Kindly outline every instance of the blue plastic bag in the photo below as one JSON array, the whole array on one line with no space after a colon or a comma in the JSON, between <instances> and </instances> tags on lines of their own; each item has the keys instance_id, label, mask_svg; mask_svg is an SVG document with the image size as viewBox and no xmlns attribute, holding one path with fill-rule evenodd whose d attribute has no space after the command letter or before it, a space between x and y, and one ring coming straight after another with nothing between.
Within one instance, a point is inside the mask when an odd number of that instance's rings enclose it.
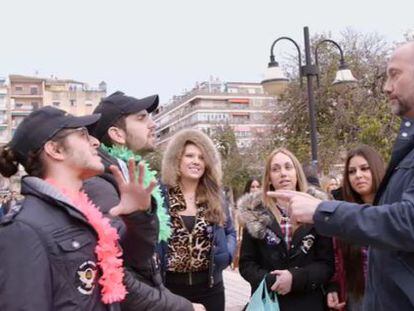
<instances>
[{"instance_id":1,"label":"blue plastic bag","mask_svg":"<svg viewBox=\"0 0 414 311\"><path fill-rule=\"evenodd\" d=\"M274 293L271 294L272 297L269 295L266 284L265 280L264 278L256 290L253 294L248 305L246 309L246 311L280 311L279 305L276 294ZM263 295L263 291L264 293L264 298Z\"/></svg>"}]
</instances>

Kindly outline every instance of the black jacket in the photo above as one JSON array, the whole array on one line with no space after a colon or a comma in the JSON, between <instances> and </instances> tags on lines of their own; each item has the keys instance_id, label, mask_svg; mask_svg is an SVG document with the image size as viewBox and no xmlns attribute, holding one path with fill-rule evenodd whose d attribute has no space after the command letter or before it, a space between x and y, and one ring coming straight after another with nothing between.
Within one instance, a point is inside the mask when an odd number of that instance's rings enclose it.
<instances>
[{"instance_id":1,"label":"black jacket","mask_svg":"<svg viewBox=\"0 0 414 311\"><path fill-rule=\"evenodd\" d=\"M288 249L283 237L281 229L274 215L260 203L260 195L252 196L246 196L244 201L239 201L238 207L240 212L240 217L245 226L243 233L240 256L239 267L242 277L251 284L252 295L265 276L269 290L276 280L276 276L267 274L274 270L289 270L292 274L293 279L291 292L283 296L279 295L278 298L281 310L326 310L326 304L322 286L328 282L334 271L334 261L332 243L331 239L320 236L311 225L302 225L295 231L290 249Z\"/></svg>"},{"instance_id":2,"label":"black jacket","mask_svg":"<svg viewBox=\"0 0 414 311\"><path fill-rule=\"evenodd\" d=\"M164 287L160 272L159 262L156 256L155 250L158 238L159 225L156 213L156 205L154 199L149 212L145 212L137 213L137 217L134 220L134 225L130 223L126 225L130 231L133 230L133 233L129 234L122 240L121 244L124 251L124 261L127 268L126 275L128 279L126 282L128 293L126 299L122 304L122 310L127 311L143 310L160 311L168 310L175 311L188 311L193 310L192 304L186 299L172 293ZM119 203L119 191L113 176L108 173L90 179L85 182L83 188L94 203L99 206L103 213L108 213L110 209ZM118 165L117 160L105 154L101 153L106 167L111 164ZM119 228L123 233L125 230L125 225ZM126 222L130 221L127 217Z\"/></svg>"},{"instance_id":3,"label":"black jacket","mask_svg":"<svg viewBox=\"0 0 414 311\"><path fill-rule=\"evenodd\" d=\"M41 179L34 177L23 177L22 182L22 194L26 196L19 211L4 217L0 229L0 310L12 311L16 310L35 311L66 311L91 310L95 311L114 310L120 310L119 304L114 304L110 308L101 302L101 289L96 278L89 279L85 278L83 273L88 271L93 274L99 275L95 250L97 239L96 233L82 214L68 202L66 198L53 187Z\"/></svg>"},{"instance_id":4,"label":"black jacket","mask_svg":"<svg viewBox=\"0 0 414 311\"><path fill-rule=\"evenodd\" d=\"M364 310L414 310L414 304L414 120L403 120L398 137L395 143L387 171L377 193L374 206L356 204L338 201L322 202L317 208L314 216L315 226L321 234L336 236L345 240L363 245L369 245L368 262L368 276L364 299Z\"/></svg>"}]
</instances>

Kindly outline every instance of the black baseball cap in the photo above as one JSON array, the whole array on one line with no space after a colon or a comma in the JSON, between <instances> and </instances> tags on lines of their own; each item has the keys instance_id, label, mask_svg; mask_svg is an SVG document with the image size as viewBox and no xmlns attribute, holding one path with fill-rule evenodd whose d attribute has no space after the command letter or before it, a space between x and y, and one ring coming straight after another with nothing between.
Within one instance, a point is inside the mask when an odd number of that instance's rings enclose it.
<instances>
[{"instance_id":1,"label":"black baseball cap","mask_svg":"<svg viewBox=\"0 0 414 311\"><path fill-rule=\"evenodd\" d=\"M18 162L24 164L29 155L30 152L35 152L41 149L45 143L49 140L58 132L63 129L72 128L85 127L95 123L99 120L100 115L98 114L76 117L62 110L49 106L45 106L29 114L21 123L16 130L12 140L7 144L16 155Z\"/></svg>"},{"instance_id":2,"label":"black baseball cap","mask_svg":"<svg viewBox=\"0 0 414 311\"><path fill-rule=\"evenodd\" d=\"M97 123L92 127L89 128L92 135L101 140L108 130L120 117L145 110L149 113L153 112L157 107L159 103L159 99L158 95L154 95L139 99L130 96L126 96L123 92L118 91L102 99L99 105L95 108L94 113L100 113L101 117Z\"/></svg>"}]
</instances>

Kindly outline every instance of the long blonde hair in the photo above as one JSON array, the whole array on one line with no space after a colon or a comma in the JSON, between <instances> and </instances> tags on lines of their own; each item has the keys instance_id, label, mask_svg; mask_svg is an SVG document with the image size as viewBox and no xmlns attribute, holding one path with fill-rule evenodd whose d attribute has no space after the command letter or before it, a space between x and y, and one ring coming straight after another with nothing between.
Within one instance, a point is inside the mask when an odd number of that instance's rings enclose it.
<instances>
[{"instance_id":1,"label":"long blonde hair","mask_svg":"<svg viewBox=\"0 0 414 311\"><path fill-rule=\"evenodd\" d=\"M221 192L222 190L222 174L220 157L211 139L201 131L192 129L186 129L178 132L170 141L164 154L162 165L161 174L163 183L170 187L176 187L180 181L180 173L179 169L182 156L187 145L192 144L199 148L202 152L205 163L205 171L199 182L196 192L197 200L201 203L205 203L207 207L205 218L209 221L221 225L225 222L226 216L224 212L222 204L223 200Z\"/></svg>"},{"instance_id":2,"label":"long blonde hair","mask_svg":"<svg viewBox=\"0 0 414 311\"><path fill-rule=\"evenodd\" d=\"M294 167L296 171L297 179L296 190L302 192L306 192L308 189L308 184L304 173L302 167L300 163L294 154L285 148L275 148L267 158L266 161L265 169L262 182L262 200L265 206L274 208L276 205L276 200L272 198L267 195L267 191L273 191L275 190L271 182L270 176L271 168L271 164L272 160L277 153L282 153L289 157L292 161Z\"/></svg>"}]
</instances>

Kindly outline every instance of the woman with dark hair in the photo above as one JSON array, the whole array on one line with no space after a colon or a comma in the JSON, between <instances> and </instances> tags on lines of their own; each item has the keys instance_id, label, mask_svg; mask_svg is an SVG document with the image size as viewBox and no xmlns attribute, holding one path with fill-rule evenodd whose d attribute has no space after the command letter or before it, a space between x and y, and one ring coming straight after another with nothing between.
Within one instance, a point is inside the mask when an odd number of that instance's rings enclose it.
<instances>
[{"instance_id":1,"label":"woman with dark hair","mask_svg":"<svg viewBox=\"0 0 414 311\"><path fill-rule=\"evenodd\" d=\"M290 218L284 203L269 196L268 191L283 189L308 192L308 184L301 165L295 156L289 151L283 148L278 148L273 151L266 160L262 192L244 197L238 202L240 217L245 227L243 234L240 257L240 275L250 283L252 295L265 277L268 289L277 293L281 311L300 310L323 311L326 307L323 287L330 279L334 270L334 263L332 243L331 239L319 235L312 225L303 225L296 223Z\"/></svg>"},{"instance_id":2,"label":"woman with dark hair","mask_svg":"<svg viewBox=\"0 0 414 311\"><path fill-rule=\"evenodd\" d=\"M170 240L161 243L160 248L166 287L176 294L184 297L194 303L203 304L208 311L224 311L225 303L224 288L222 272L231 262L236 245L236 236L228 208L223 197L221 187L222 174L220 157L211 139L205 134L199 130L187 129L179 132L169 142L162 161L162 180L168 188L168 211L171 218L172 234Z\"/></svg>"},{"instance_id":3,"label":"woman with dark hair","mask_svg":"<svg viewBox=\"0 0 414 311\"><path fill-rule=\"evenodd\" d=\"M334 239L336 267L336 272L332 282L328 288L327 303L330 308L340 310L344 308L349 311L362 310L362 298L364 294L367 262L367 251L366 247L357 246L338 239ZM363 145L349 151L346 157L342 190L343 200L350 202L372 204L377 190L385 172L385 165L379 153L369 146Z\"/></svg>"},{"instance_id":4,"label":"woman with dark hair","mask_svg":"<svg viewBox=\"0 0 414 311\"><path fill-rule=\"evenodd\" d=\"M233 219L235 220L235 224L237 235L237 247L234 258L232 264L232 268L234 269L238 268L239 264L240 250L241 243L243 230L243 226L241 225L239 220L238 217L238 213L236 208L233 213ZM262 191L261 190L261 182L259 178L255 177L251 177L246 183L244 190L243 195L247 195Z\"/></svg>"},{"instance_id":5,"label":"woman with dark hair","mask_svg":"<svg viewBox=\"0 0 414 311\"><path fill-rule=\"evenodd\" d=\"M243 194L250 193L251 193L255 192L260 191L261 187L261 182L259 178L253 177L246 182L246 183Z\"/></svg>"}]
</instances>

